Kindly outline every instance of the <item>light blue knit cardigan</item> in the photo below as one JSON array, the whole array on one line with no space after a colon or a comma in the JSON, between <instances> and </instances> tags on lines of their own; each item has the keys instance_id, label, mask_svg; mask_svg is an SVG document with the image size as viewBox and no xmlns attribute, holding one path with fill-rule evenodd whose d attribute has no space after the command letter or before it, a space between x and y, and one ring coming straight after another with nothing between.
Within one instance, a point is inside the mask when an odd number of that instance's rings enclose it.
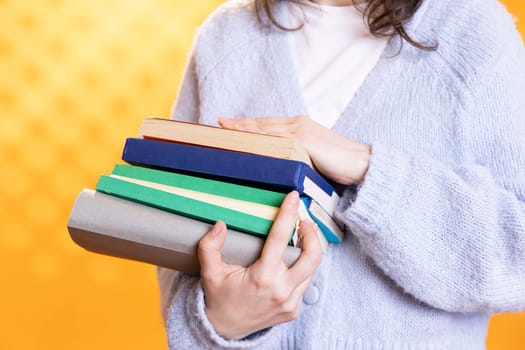
<instances>
[{"instance_id":1,"label":"light blue knit cardigan","mask_svg":"<svg viewBox=\"0 0 525 350\"><path fill-rule=\"evenodd\" d=\"M302 313L295 321L275 326L245 341L227 341L216 334L205 316L203 292L198 278L161 269L159 276L169 345L176 349L483 349L489 316L493 312L525 309L525 51L510 14L495 0L426 0L407 26L408 33L417 41L440 43L436 52L421 51L405 43L398 56L399 40L394 37L378 63L333 128L335 132L373 147L370 168L355 200L348 192L340 203L338 215L349 230L343 244L330 246L303 301ZM294 70L286 32L260 27L250 6L241 8L228 2L216 11L199 30L173 113L174 118L214 124L219 116L291 116L308 114ZM284 21L281 5L278 15Z\"/></svg>"}]
</instances>

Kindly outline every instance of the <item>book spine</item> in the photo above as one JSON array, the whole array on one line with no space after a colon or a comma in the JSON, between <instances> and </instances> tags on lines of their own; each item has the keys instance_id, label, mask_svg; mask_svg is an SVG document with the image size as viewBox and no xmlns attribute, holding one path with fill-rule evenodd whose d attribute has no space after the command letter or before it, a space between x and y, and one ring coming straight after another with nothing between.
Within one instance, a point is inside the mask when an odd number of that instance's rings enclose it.
<instances>
[{"instance_id":1,"label":"book spine","mask_svg":"<svg viewBox=\"0 0 525 350\"><path fill-rule=\"evenodd\" d=\"M219 181L193 176L142 167L120 164L116 164L111 175L116 175L153 182L160 184L182 188L189 190L246 201L277 207L279 207L284 199L285 195L279 192L265 190Z\"/></svg>"},{"instance_id":2,"label":"book spine","mask_svg":"<svg viewBox=\"0 0 525 350\"><path fill-rule=\"evenodd\" d=\"M211 225L197 220L169 213L165 211L88 189L85 189L78 194L69 217L67 227L73 241L88 251L157 265L192 274L198 274L200 269L197 254L197 245L202 236L210 229ZM222 250L223 260L227 263L244 266L248 266L257 260L265 240L228 228L224 245ZM291 266L300 255L300 249L287 246L283 259L287 266Z\"/></svg>"},{"instance_id":3,"label":"book spine","mask_svg":"<svg viewBox=\"0 0 525 350\"><path fill-rule=\"evenodd\" d=\"M313 172L306 164L301 162L232 151L146 139L128 138L124 147L122 159L131 164L187 172L191 174L203 174L224 179L232 179L267 185L276 191L285 192L296 190L300 193L304 192L303 182L305 174L304 168L308 168ZM313 175L308 171L309 177L328 195L332 195L333 189L322 177Z\"/></svg>"},{"instance_id":4,"label":"book spine","mask_svg":"<svg viewBox=\"0 0 525 350\"><path fill-rule=\"evenodd\" d=\"M224 221L228 226L241 231L262 236L266 236L272 226L273 221L222 207L167 192L133 183L116 178L107 176L101 176L97 184L96 189L98 191L151 206L174 213L190 217L210 223L214 223L219 220Z\"/></svg>"}]
</instances>

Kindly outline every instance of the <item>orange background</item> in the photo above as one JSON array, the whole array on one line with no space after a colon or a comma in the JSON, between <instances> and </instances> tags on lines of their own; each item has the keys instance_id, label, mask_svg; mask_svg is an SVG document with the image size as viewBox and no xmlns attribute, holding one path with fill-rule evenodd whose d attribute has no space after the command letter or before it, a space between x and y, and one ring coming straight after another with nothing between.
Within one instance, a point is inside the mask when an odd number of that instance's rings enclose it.
<instances>
[{"instance_id":1,"label":"orange background","mask_svg":"<svg viewBox=\"0 0 525 350\"><path fill-rule=\"evenodd\" d=\"M72 243L65 228L70 209L76 194L84 187L93 187L99 174L108 172L119 158L124 137L136 134L141 118L150 115L167 116L177 90L183 67L196 27L221 0L108 0L104 1L26 0L0 0L0 325L0 349L161 349L167 347L159 311L155 271L152 266L88 253ZM523 349L525 345L525 314L496 315L492 320L488 340L488 349ZM520 0L505 0L512 12L525 20L525 7ZM525 34L525 24L518 22L521 31Z\"/></svg>"}]
</instances>

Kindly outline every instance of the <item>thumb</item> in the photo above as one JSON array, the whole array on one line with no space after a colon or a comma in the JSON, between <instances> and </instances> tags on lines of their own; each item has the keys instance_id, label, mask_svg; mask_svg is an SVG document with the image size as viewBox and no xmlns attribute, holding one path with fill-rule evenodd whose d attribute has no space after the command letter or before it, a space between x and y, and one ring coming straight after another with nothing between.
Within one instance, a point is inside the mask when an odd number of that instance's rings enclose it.
<instances>
[{"instance_id":1,"label":"thumb","mask_svg":"<svg viewBox=\"0 0 525 350\"><path fill-rule=\"evenodd\" d=\"M200 239L198 246L198 257L201 268L201 276L203 277L216 275L217 269L222 267L224 263L222 259L221 250L224 244L226 236L226 225L221 221L217 221L213 227Z\"/></svg>"}]
</instances>

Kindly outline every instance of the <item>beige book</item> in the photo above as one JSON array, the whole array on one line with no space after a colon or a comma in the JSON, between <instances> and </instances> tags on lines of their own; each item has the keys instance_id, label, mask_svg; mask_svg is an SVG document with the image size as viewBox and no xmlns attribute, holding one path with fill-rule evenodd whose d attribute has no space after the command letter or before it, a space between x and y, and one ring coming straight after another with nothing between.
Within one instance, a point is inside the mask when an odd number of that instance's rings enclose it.
<instances>
[{"instance_id":1,"label":"beige book","mask_svg":"<svg viewBox=\"0 0 525 350\"><path fill-rule=\"evenodd\" d=\"M162 118L155 118L151 117L143 120L139 130L139 137L144 138L156 139L195 145L248 153L278 158L294 160L303 162L313 167L311 160L306 151L300 144L298 139L294 138L269 135L225 129L223 128L178 121Z\"/></svg>"}]
</instances>

